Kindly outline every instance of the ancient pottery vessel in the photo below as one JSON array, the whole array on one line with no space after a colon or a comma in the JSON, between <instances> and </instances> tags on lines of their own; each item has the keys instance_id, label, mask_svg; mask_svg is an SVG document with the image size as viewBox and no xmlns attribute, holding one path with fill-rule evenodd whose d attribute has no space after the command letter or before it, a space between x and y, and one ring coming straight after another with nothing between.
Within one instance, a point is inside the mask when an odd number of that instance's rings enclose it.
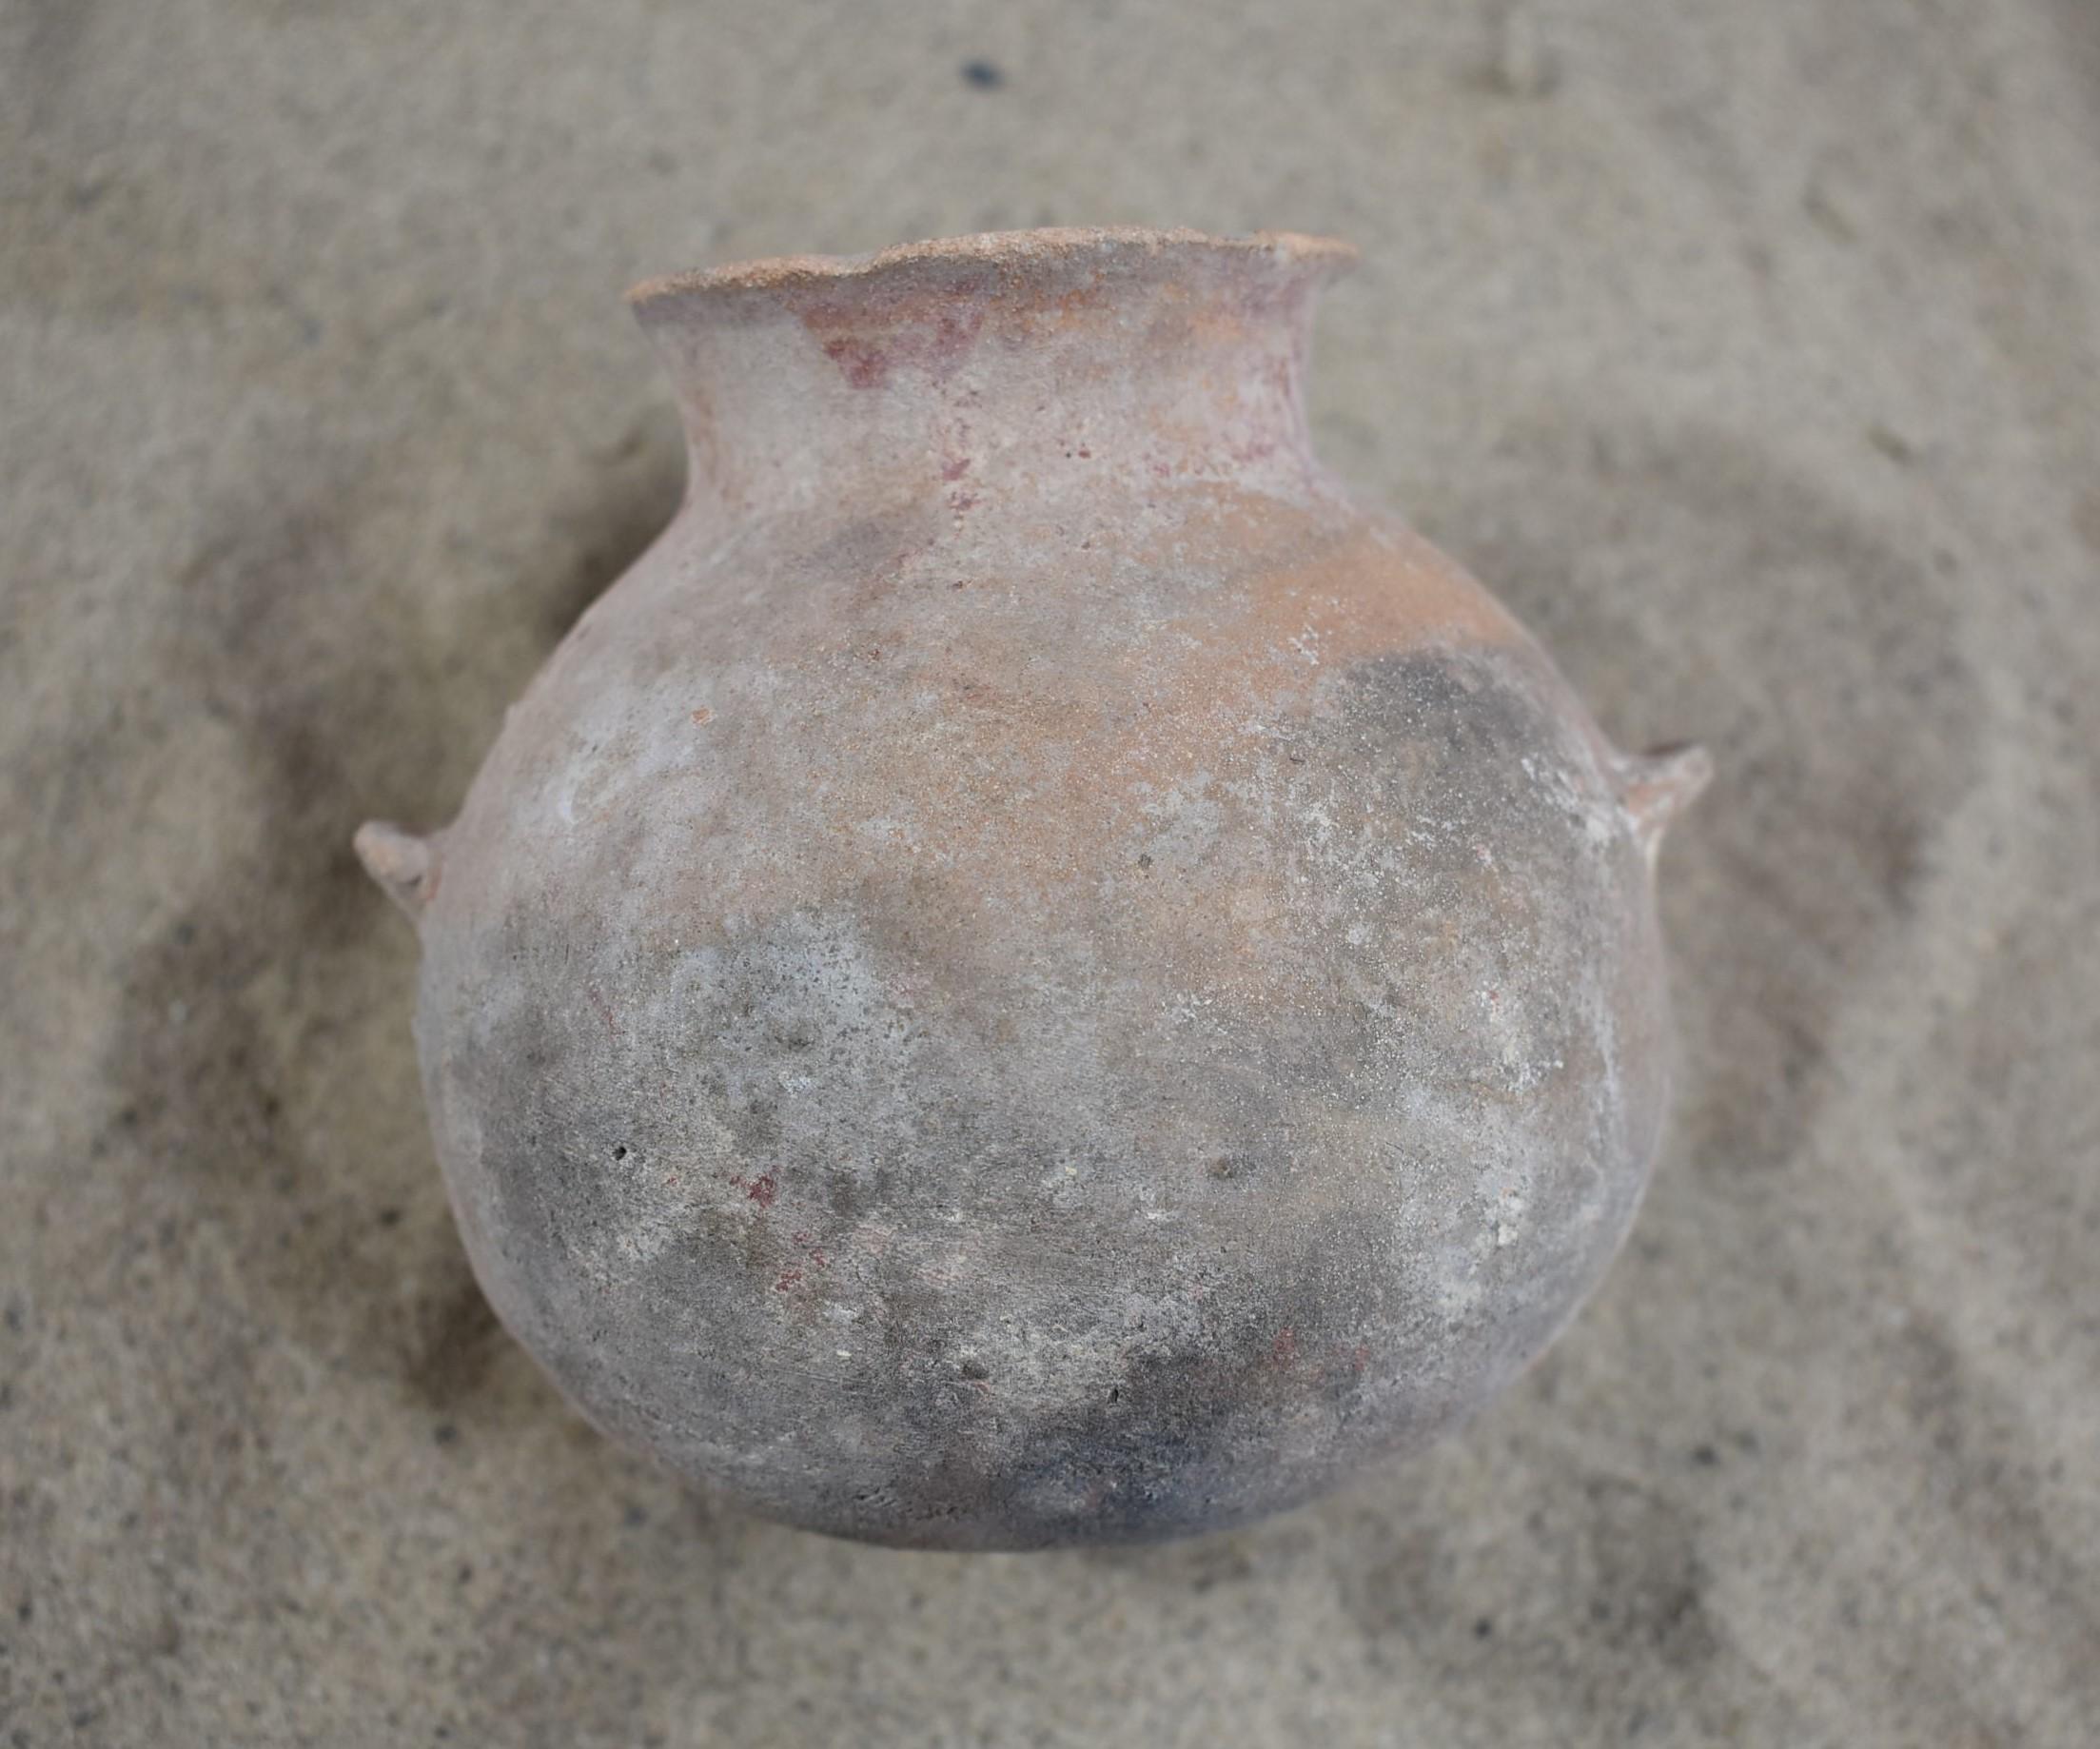
<instances>
[{"instance_id":1,"label":"ancient pottery vessel","mask_svg":"<svg viewBox=\"0 0 2100 1749\"><path fill-rule=\"evenodd\" d=\"M1598 1281L1634 1215L1662 1124L1670 1052L1651 868L1661 825L1704 776L1697 751L1636 759L1614 751L1539 647L1483 590L1397 521L1357 508L1310 454L1300 395L1311 303L1350 252L1306 237L1057 229L921 245L861 259L786 259L644 285L632 299L674 380L691 444L688 498L669 530L581 619L514 709L454 824L424 839L368 825L359 851L422 932L419 1046L440 1155L474 1269L503 1322L603 1431L775 1518L852 1537L948 1548L1031 1547L1162 1537L1251 1520L1451 1427L1539 1354Z\"/></svg>"}]
</instances>

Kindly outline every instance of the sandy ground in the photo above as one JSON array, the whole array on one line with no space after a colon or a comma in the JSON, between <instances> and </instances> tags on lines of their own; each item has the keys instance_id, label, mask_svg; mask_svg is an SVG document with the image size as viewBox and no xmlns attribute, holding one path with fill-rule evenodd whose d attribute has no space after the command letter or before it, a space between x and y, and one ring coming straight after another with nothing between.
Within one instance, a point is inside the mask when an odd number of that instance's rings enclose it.
<instances>
[{"instance_id":1,"label":"sandy ground","mask_svg":"<svg viewBox=\"0 0 2100 1749\"><path fill-rule=\"evenodd\" d=\"M0 1744L1463 1744L2077 1745L2100 1732L2100 49L2092 0L1658 0L1250 6L329 5L285 0L3 0L0 63ZM454 1236L426 1142L408 1034L413 943L347 853L361 817L445 818L512 698L579 610L669 516L681 471L674 416L618 294L648 271L1044 221L1287 226L1350 235L1366 261L1327 301L1313 408L1325 456L1491 581L1545 638L1619 740L1707 739L1723 776L1664 859L1687 1069L1674 1138L1633 1245L1565 1345L1459 1441L1353 1493L1244 1534L1119 1556L933 1558L865 1550L741 1521L617 1454L577 1423L489 1318Z\"/></svg>"}]
</instances>

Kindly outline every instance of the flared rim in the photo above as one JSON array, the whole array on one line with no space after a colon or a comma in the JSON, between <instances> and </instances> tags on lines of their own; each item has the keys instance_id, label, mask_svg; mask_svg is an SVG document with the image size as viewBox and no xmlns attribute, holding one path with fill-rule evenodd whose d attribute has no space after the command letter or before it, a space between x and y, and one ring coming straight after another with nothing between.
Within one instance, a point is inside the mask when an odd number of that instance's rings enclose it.
<instances>
[{"instance_id":1,"label":"flared rim","mask_svg":"<svg viewBox=\"0 0 2100 1749\"><path fill-rule=\"evenodd\" d=\"M1191 229L1135 226L1075 226L979 233L907 244L859 255L801 255L767 258L650 278L630 288L625 298L638 310L669 300L719 292L777 289L859 280L938 264L969 264L1013 269L1045 269L1088 256L1115 254L1238 256L1262 259L1328 276L1346 271L1358 258L1354 246L1338 238L1287 231L1261 231L1238 235L1214 235Z\"/></svg>"}]
</instances>

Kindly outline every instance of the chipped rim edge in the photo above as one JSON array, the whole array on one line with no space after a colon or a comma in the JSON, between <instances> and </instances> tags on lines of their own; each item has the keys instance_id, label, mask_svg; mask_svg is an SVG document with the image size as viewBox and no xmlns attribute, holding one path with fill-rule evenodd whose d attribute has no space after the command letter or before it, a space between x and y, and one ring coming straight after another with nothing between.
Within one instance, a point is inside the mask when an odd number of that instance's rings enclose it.
<instances>
[{"instance_id":1,"label":"chipped rim edge","mask_svg":"<svg viewBox=\"0 0 2100 1749\"><path fill-rule=\"evenodd\" d=\"M1215 235L1188 228L1131 226L1053 227L977 233L912 243L859 255L800 255L767 258L649 278L628 289L625 301L638 311L674 298L726 291L776 289L863 279L932 263L974 263L1011 267L1052 265L1090 253L1130 248L1155 255L1182 252L1267 257L1281 264L1300 265L1329 277L1347 271L1359 259L1356 247L1343 239L1287 231L1261 231L1239 235Z\"/></svg>"}]
</instances>

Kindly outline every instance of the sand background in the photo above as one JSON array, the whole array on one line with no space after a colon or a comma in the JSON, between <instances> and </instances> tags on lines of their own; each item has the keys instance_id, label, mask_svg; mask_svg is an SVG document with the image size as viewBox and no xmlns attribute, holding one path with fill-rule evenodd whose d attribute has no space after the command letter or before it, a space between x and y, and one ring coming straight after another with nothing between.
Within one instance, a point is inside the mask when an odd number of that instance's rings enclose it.
<instances>
[{"instance_id":1,"label":"sand background","mask_svg":"<svg viewBox=\"0 0 2100 1749\"><path fill-rule=\"evenodd\" d=\"M2100 10L2088 0L1559 0L1550 4L890 6L0 0L0 1744L719 1744L2068 1745L2100 1731ZM746 1522L678 1489L589 1434L494 1326L467 1272L434 1171L410 1051L412 939L348 856L361 817L445 818L514 696L578 612L671 514L682 466L671 404L618 295L647 272L1052 221L1335 230L1365 254L1325 308L1312 399L1325 457L1489 580L1541 633L1621 741L1705 738L1723 775L1664 856L1687 1072L1673 1139L1635 1241L1567 1342L1460 1441L1343 1497L1241 1535L1114 1556L935 1558L858 1549Z\"/></svg>"}]
</instances>

